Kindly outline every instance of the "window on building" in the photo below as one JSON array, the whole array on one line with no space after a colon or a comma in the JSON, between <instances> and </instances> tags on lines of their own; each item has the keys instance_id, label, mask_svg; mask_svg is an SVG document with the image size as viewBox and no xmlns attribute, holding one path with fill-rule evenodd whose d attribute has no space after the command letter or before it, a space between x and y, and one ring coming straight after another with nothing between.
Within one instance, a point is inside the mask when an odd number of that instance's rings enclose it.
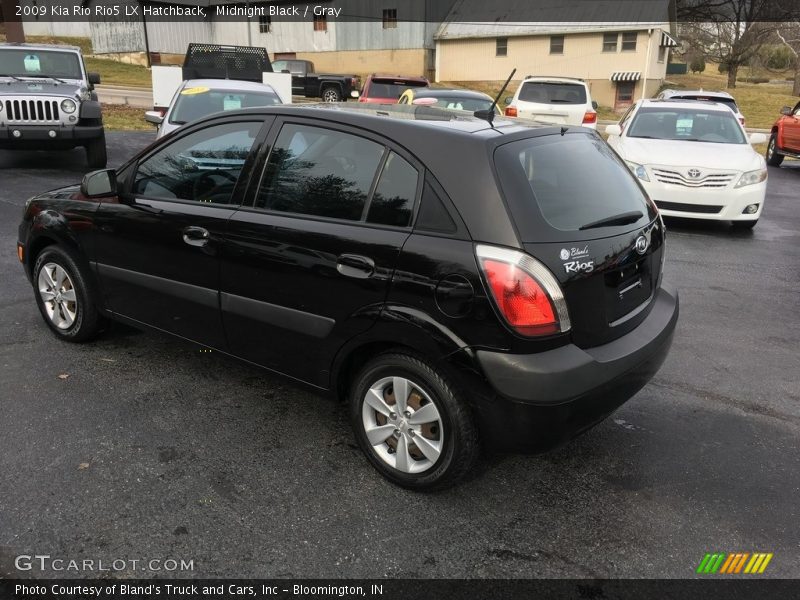
<instances>
[{"instance_id":1,"label":"window on building","mask_svg":"<svg viewBox=\"0 0 800 600\"><path fill-rule=\"evenodd\" d=\"M383 29L393 29L397 28L397 9L383 9L382 13L382 17Z\"/></svg>"},{"instance_id":2,"label":"window on building","mask_svg":"<svg viewBox=\"0 0 800 600\"><path fill-rule=\"evenodd\" d=\"M603 35L603 41L602 52L617 52L617 45L618 33L607 33Z\"/></svg>"},{"instance_id":3,"label":"window on building","mask_svg":"<svg viewBox=\"0 0 800 600\"><path fill-rule=\"evenodd\" d=\"M564 50L564 35L559 35L555 36L550 36L550 54L563 54Z\"/></svg>"},{"instance_id":4,"label":"window on building","mask_svg":"<svg viewBox=\"0 0 800 600\"><path fill-rule=\"evenodd\" d=\"M661 46L660 48L659 46L658 57L658 62L661 63L665 62L666 58L666 52L667 48L663 46Z\"/></svg>"},{"instance_id":5,"label":"window on building","mask_svg":"<svg viewBox=\"0 0 800 600\"><path fill-rule=\"evenodd\" d=\"M630 103L632 102L636 83L632 81L621 81L617 83L617 103L621 104Z\"/></svg>"},{"instance_id":6,"label":"window on building","mask_svg":"<svg viewBox=\"0 0 800 600\"><path fill-rule=\"evenodd\" d=\"M622 51L635 51L637 43L637 32L624 32L622 35L622 43L621 47Z\"/></svg>"},{"instance_id":7,"label":"window on building","mask_svg":"<svg viewBox=\"0 0 800 600\"><path fill-rule=\"evenodd\" d=\"M313 25L314 31L327 31L327 19L326 15L315 15L313 19Z\"/></svg>"},{"instance_id":8,"label":"window on building","mask_svg":"<svg viewBox=\"0 0 800 600\"><path fill-rule=\"evenodd\" d=\"M508 52L508 37L501 37L496 39L496 56L507 56Z\"/></svg>"},{"instance_id":9,"label":"window on building","mask_svg":"<svg viewBox=\"0 0 800 600\"><path fill-rule=\"evenodd\" d=\"M259 16L259 33L269 33L271 30L271 16Z\"/></svg>"}]
</instances>

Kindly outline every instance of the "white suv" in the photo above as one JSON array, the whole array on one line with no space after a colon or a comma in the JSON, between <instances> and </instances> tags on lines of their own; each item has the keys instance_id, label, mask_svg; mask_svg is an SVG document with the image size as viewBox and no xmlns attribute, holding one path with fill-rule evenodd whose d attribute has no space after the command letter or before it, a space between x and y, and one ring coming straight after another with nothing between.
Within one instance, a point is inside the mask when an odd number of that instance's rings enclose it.
<instances>
[{"instance_id":1,"label":"white suv","mask_svg":"<svg viewBox=\"0 0 800 600\"><path fill-rule=\"evenodd\" d=\"M588 86L583 79L564 77L530 76L522 81L513 98L506 98L505 116L526 118L555 124L578 125L595 129L597 123L596 102L592 101Z\"/></svg>"}]
</instances>

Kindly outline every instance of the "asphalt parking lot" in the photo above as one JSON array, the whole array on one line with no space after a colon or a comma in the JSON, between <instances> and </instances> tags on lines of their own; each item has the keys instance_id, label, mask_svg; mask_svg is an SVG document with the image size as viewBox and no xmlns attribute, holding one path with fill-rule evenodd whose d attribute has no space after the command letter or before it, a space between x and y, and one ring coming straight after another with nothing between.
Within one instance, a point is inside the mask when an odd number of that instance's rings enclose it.
<instances>
[{"instance_id":1,"label":"asphalt parking lot","mask_svg":"<svg viewBox=\"0 0 800 600\"><path fill-rule=\"evenodd\" d=\"M669 221L666 277L681 290L681 315L672 351L656 378L608 420L562 449L540 456L489 456L466 484L439 494L417 494L397 488L377 476L356 447L343 409L254 368L171 339L117 325L92 344L75 346L58 341L44 325L15 254L17 228L26 197L79 179L85 170L83 153L0 153L0 546L0 576L53 576L54 571L16 571L14 556L44 554L69 560L128 561L116 576L237 577L691 577L706 552L774 552L766 577L800 577L800 450L800 161L770 169L767 201L761 221L752 232L732 232L726 224ZM153 139L149 133L109 133L110 166L116 166ZM192 571L141 572L129 561L191 559ZM61 572L56 575L98 576L91 572Z\"/></svg>"}]
</instances>

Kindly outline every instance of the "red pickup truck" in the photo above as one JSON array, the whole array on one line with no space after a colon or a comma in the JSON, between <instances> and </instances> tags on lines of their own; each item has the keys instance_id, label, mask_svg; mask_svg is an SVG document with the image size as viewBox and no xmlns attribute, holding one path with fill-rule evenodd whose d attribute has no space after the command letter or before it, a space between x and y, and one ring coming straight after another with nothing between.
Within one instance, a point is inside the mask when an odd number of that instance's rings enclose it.
<instances>
[{"instance_id":1,"label":"red pickup truck","mask_svg":"<svg viewBox=\"0 0 800 600\"><path fill-rule=\"evenodd\" d=\"M778 167L786 156L800 158L800 101L792 108L786 106L781 109L781 116L773 125L766 155L767 164Z\"/></svg>"}]
</instances>

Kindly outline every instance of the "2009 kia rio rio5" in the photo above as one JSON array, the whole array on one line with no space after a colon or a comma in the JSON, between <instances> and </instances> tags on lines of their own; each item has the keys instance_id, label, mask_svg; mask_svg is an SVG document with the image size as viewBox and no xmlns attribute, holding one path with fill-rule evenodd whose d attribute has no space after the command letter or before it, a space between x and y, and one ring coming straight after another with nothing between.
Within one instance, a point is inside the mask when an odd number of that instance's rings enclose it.
<instances>
[{"instance_id":1,"label":"2009 kia rio rio5","mask_svg":"<svg viewBox=\"0 0 800 600\"><path fill-rule=\"evenodd\" d=\"M356 437L371 464L390 481L413 489L431 489L455 483L474 467L481 443L505 451L542 451L564 442L602 420L646 384L666 358L678 315L678 294L662 285L665 230L658 212L627 167L594 131L578 127L530 126L503 120L491 123L469 114L424 107L315 106L273 107L218 114L192 124L150 146L118 170L91 172L81 184L45 193L29 200L19 231L19 253L46 324L61 340L89 341L108 318L160 330L249 361L347 401Z\"/></svg>"}]
</instances>

